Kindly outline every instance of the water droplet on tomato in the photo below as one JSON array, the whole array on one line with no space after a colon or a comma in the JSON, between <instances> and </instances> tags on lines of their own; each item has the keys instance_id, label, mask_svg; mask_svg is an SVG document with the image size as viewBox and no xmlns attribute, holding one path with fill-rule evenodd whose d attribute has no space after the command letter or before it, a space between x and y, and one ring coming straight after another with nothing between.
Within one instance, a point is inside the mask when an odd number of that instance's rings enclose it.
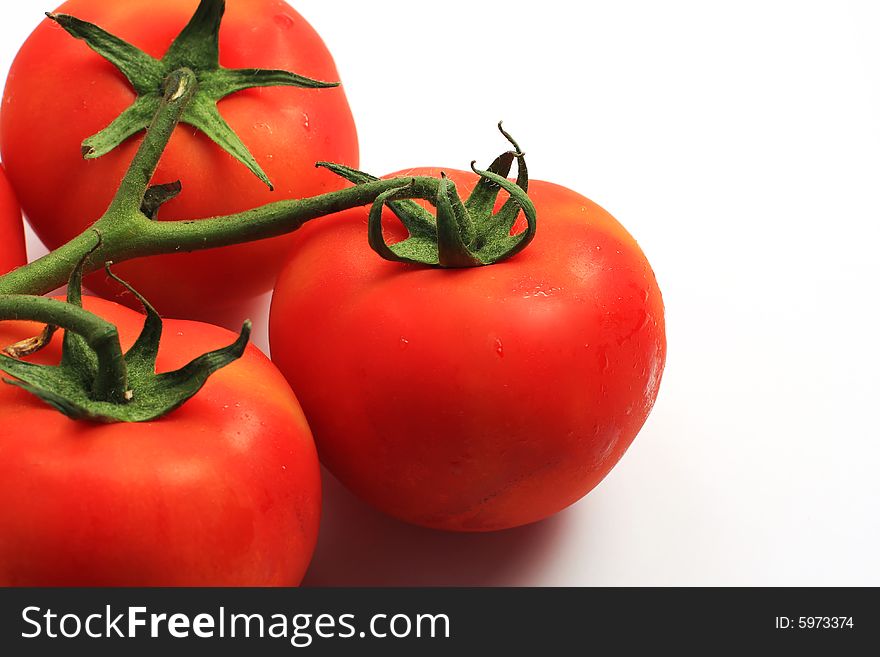
<instances>
[{"instance_id":1,"label":"water droplet on tomato","mask_svg":"<svg viewBox=\"0 0 880 657\"><path fill-rule=\"evenodd\" d=\"M310 129L310 119L308 114L304 112L302 115L304 121L303 125L306 130L309 131Z\"/></svg>"},{"instance_id":2,"label":"water droplet on tomato","mask_svg":"<svg viewBox=\"0 0 880 657\"><path fill-rule=\"evenodd\" d=\"M409 344L409 342L406 338L402 337L400 339L400 346L401 350L406 349Z\"/></svg>"},{"instance_id":3,"label":"water droplet on tomato","mask_svg":"<svg viewBox=\"0 0 880 657\"><path fill-rule=\"evenodd\" d=\"M504 351L502 342L500 339L496 339L495 342L495 351L498 356L502 358L503 358L504 354Z\"/></svg>"},{"instance_id":4,"label":"water droplet on tomato","mask_svg":"<svg viewBox=\"0 0 880 657\"><path fill-rule=\"evenodd\" d=\"M289 29L293 27L295 22L291 16L281 13L283 14L276 14L273 19L280 29Z\"/></svg>"}]
</instances>

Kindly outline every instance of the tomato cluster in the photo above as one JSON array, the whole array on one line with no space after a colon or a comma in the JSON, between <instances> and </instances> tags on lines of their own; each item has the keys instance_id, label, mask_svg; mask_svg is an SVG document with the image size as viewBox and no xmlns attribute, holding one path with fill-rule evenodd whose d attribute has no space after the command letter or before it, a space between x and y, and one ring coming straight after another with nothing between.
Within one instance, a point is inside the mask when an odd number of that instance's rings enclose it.
<instances>
[{"instance_id":1,"label":"tomato cluster","mask_svg":"<svg viewBox=\"0 0 880 657\"><path fill-rule=\"evenodd\" d=\"M449 269L380 259L367 238L370 208L354 208L309 223L290 235L223 248L140 258L117 264L115 271L167 316L200 317L223 305L239 305L275 284L269 324L272 362L250 347L238 362L216 373L190 401L162 418L133 425L71 420L18 387L0 387L0 585L296 585L305 573L315 545L320 511L320 461L355 494L388 514L419 525L454 531L490 531L536 522L587 495L622 457L654 406L666 358L664 304L653 271L633 237L605 210L568 188L532 180L527 191L538 217L536 237L522 251L498 263ZM82 159L81 142L102 130L137 99L132 83L111 63L47 19L24 44L7 79L0 125L0 150L11 184L0 174L0 274L25 263L21 216L15 194L36 234L53 250L83 232L106 209L142 138L136 133L98 159ZM319 159L357 167L358 147L354 124L342 89L258 88L242 90L220 100L216 108L274 182L274 193L205 134L184 123L177 127L152 181L182 181L182 192L163 206L161 219L197 219L238 212L275 200L309 197L348 186L342 178L314 165ZM218 36L222 67L292 70L322 81L338 79L331 55L309 24L280 0L231 1ZM100 26L158 60L197 9L224 3L192 0L70 0L57 10ZM166 321L157 366L166 372L229 340L228 331L178 318ZM145 317L112 301L89 297L84 307L116 325L124 349L134 342ZM407 170L402 176L446 177L460 192L474 191L486 174L429 168ZM96 294L131 305L136 299L105 274L94 274L86 283ZM0 323L0 349L34 335L42 328L31 322ZM408 237L402 221L385 207L379 232L392 245ZM30 360L49 364L62 358L59 337ZM493 211L507 207L502 193ZM521 218L506 237L523 229Z\"/></svg>"}]
</instances>

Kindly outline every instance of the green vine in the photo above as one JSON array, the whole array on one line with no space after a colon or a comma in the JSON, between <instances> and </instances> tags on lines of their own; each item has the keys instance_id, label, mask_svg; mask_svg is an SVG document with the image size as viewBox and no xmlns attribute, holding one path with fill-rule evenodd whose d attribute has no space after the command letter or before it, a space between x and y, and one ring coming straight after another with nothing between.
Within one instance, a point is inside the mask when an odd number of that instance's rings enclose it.
<instances>
[{"instance_id":1,"label":"green vine","mask_svg":"<svg viewBox=\"0 0 880 657\"><path fill-rule=\"evenodd\" d=\"M195 14L161 60L156 60L96 26L66 15L52 14L48 16L121 69L138 94L138 100L103 131L83 141L83 157L99 157L142 128L147 131L109 207L87 231L39 259L0 276L0 319L29 319L65 329L64 356L58 369L33 365L20 359L51 340L51 330L0 355L0 369L17 378L13 383L27 389L72 417L106 421L141 421L162 416L194 395L211 373L241 355L250 326L246 325L235 344L202 357L179 372L157 376L153 370L162 324L146 300L141 299L147 313L144 332L130 353L122 355L115 327L79 307L81 276L111 263L152 255L195 251L273 237L294 231L310 220L356 207L370 206L368 236L370 246L384 259L447 268L493 265L518 253L530 243L536 232L536 211L527 194L529 176L522 151L510 135L500 130L514 148L500 155L485 171L472 167L481 178L467 200L461 200L452 181L445 177L402 177L384 180L334 163L317 163L352 182L351 187L305 199L279 201L239 213L196 220L156 221L159 208L181 191L179 182L151 185L158 163L180 121L196 126L250 168L263 182L270 184L257 163L215 110L218 98L247 87L283 84L316 88L333 86L282 71L224 69L218 66L217 35L225 3L221 0L202 0ZM382 212L385 205L399 217L409 233L408 239L389 245L382 234ZM72 295L66 303L38 297L69 281ZM526 216L527 228L518 234L510 234L520 212ZM497 213L493 211L501 189L510 196ZM514 160L519 164L516 183L506 179ZM413 200L425 200L437 209L434 215Z\"/></svg>"}]
</instances>

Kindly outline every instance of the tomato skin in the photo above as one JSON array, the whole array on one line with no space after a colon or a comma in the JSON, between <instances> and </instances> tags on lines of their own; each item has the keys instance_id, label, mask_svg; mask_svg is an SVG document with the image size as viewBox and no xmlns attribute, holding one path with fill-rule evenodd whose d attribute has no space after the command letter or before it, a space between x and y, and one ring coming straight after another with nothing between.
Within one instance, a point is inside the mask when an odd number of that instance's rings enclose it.
<instances>
[{"instance_id":1,"label":"tomato skin","mask_svg":"<svg viewBox=\"0 0 880 657\"><path fill-rule=\"evenodd\" d=\"M81 156L81 142L107 125L136 98L127 80L110 64L47 18L25 42L13 63L5 89L0 124L0 151L27 217L40 239L50 248L56 248L87 228L105 211L142 137L138 134L107 155L86 162ZM358 143L353 119L342 88L313 90L286 87L243 90L220 101L219 110L275 184L274 192L203 134L184 124L177 128L159 166L154 182L182 181L183 193L163 207L160 217L170 219L195 219L243 211L269 202L314 195L342 188L345 181L313 165L318 159L358 165ZM203 252L160 256L118 264L116 272L135 286L166 316L210 315L211 309L229 307L271 288L291 240L284 237ZM281 68L321 80L340 80L331 56L318 35L289 5L278 0L238 0L229 3L220 30L220 64L230 68ZM199 0L70 0L56 10L97 24L156 57L161 57L195 10ZM90 278L86 284L98 294L133 306L137 302L101 273Z\"/></svg>"},{"instance_id":2,"label":"tomato skin","mask_svg":"<svg viewBox=\"0 0 880 657\"><path fill-rule=\"evenodd\" d=\"M321 496L319 464L310 433L298 403L281 375L257 349L249 346L243 358L214 374L195 398L159 421L135 424L97 424L70 420L23 390L4 384L0 391L0 586L177 586L298 585L308 565L317 539ZM231 343L232 333L210 325L182 320L166 320L157 370L177 368L198 354ZM108 301L86 297L84 306L118 325L124 348L131 344L144 319L138 313ZM7 344L39 330L32 323L0 323L0 344ZM59 337L37 359L42 362L57 362Z\"/></svg>"},{"instance_id":3,"label":"tomato skin","mask_svg":"<svg viewBox=\"0 0 880 657\"><path fill-rule=\"evenodd\" d=\"M21 211L13 190L7 179L4 167L0 164L0 275L26 263L25 244Z\"/></svg>"},{"instance_id":4,"label":"tomato skin","mask_svg":"<svg viewBox=\"0 0 880 657\"><path fill-rule=\"evenodd\" d=\"M551 183L533 181L528 191L538 210L538 236L524 252L505 262L482 268L441 270L384 262L367 247L365 209L306 225L277 284L269 320L272 357L298 395L311 425L323 463L352 491L381 510L409 522L446 530L481 531L509 528L543 519L581 498L603 478L627 449L653 406L664 367L666 350L663 302L653 272L635 241L606 211L580 195ZM445 170L465 197L477 179L474 174ZM386 210L386 233L404 234L390 213ZM438 169L416 169L404 175L439 175Z\"/></svg>"}]
</instances>

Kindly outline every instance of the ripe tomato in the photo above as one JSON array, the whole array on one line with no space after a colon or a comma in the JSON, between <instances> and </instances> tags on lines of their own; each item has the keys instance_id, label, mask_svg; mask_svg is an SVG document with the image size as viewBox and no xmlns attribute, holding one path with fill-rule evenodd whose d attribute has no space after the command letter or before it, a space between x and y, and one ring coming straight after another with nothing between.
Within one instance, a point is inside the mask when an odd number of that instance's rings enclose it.
<instances>
[{"instance_id":1,"label":"ripe tomato","mask_svg":"<svg viewBox=\"0 0 880 657\"><path fill-rule=\"evenodd\" d=\"M367 245L366 210L353 211L305 226L277 284L269 320L272 357L297 393L312 428L323 463L352 491L385 512L411 522L436 528L470 531L503 529L539 520L575 502L593 488L619 460L643 424L656 399L666 354L663 302L653 272L634 239L602 208L572 191L550 183L532 181L528 191L538 211L537 237L523 252L502 263L479 268L442 270L382 261ZM465 197L478 178L476 174L445 170ZM386 232L404 237L399 222L386 210ZM439 175L439 169L408 170L405 175Z\"/></svg>"},{"instance_id":2,"label":"ripe tomato","mask_svg":"<svg viewBox=\"0 0 880 657\"><path fill-rule=\"evenodd\" d=\"M4 168L0 165L0 275L26 263L26 256L21 210L5 174Z\"/></svg>"},{"instance_id":3,"label":"ripe tomato","mask_svg":"<svg viewBox=\"0 0 880 657\"><path fill-rule=\"evenodd\" d=\"M282 376L258 350L250 346L240 360L214 374L194 398L159 421L135 424L98 424L71 420L15 386L0 386L0 581L0 585L297 585L308 565L316 542L320 509L320 473L314 445L300 407ZM229 331L198 322L166 320L157 366L160 372L178 368L197 355L231 342ZM143 323L142 315L111 302L86 297L85 307L118 325L124 349L132 343ZM28 323L0 323L0 346L36 334L40 328ZM56 337L51 345L34 358L40 362L58 362L60 338Z\"/></svg>"},{"instance_id":4,"label":"ripe tomato","mask_svg":"<svg viewBox=\"0 0 880 657\"><path fill-rule=\"evenodd\" d=\"M81 155L81 141L105 127L136 98L130 84L115 67L47 18L27 40L14 60L5 89L0 127L0 151L27 218L47 247L56 248L84 230L104 212L140 141L140 134L101 158L85 161ZM240 91L220 101L217 108L275 184L274 192L203 134L186 125L178 126L155 176L155 182L182 181L183 193L163 207L161 216L170 219L192 219L237 212L282 199L310 196L341 188L345 183L329 172L314 167L321 159L357 165L358 149L354 123L343 90L276 87ZM194 254L174 254L118 264L114 271L145 295L161 313L179 317L237 301L270 290L290 243L289 236ZM316 32L290 6L278 0L238 0L229 4L220 29L220 64L230 68L279 68L324 81L340 80L331 56ZM196 9L198 0L70 0L56 10L94 23L159 59ZM100 273L86 281L90 288L109 299L118 294L118 286ZM119 300L136 303L129 294Z\"/></svg>"}]
</instances>

